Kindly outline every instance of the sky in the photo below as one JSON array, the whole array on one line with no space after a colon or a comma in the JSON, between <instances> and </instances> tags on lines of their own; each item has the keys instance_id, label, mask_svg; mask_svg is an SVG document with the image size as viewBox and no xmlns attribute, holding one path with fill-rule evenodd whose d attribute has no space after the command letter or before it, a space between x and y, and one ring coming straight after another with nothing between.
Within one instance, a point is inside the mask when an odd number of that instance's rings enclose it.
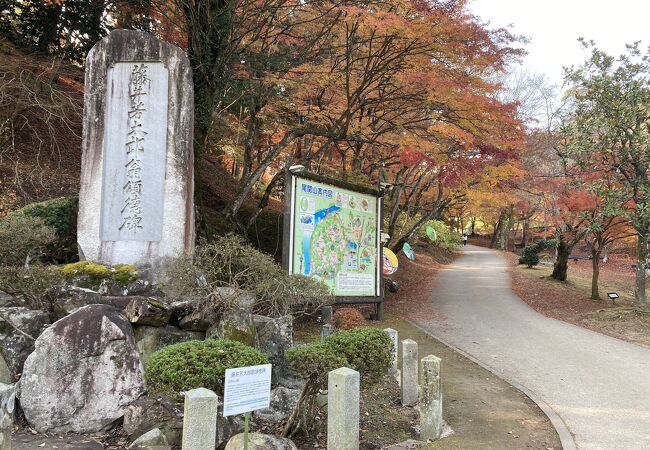
<instances>
[{"instance_id":1,"label":"sky","mask_svg":"<svg viewBox=\"0 0 650 450\"><path fill-rule=\"evenodd\" d=\"M600 49L617 56L625 51L625 44L640 40L644 49L650 45L650 0L547 0L543 1L519 0L469 0L469 10L485 21L489 21L492 27L508 27L515 34L527 36L532 41L524 47L529 53L523 62L524 67L537 74L546 74L550 81L558 85L562 84L562 67L580 64L588 57L577 40L580 36L594 41Z\"/></svg>"}]
</instances>

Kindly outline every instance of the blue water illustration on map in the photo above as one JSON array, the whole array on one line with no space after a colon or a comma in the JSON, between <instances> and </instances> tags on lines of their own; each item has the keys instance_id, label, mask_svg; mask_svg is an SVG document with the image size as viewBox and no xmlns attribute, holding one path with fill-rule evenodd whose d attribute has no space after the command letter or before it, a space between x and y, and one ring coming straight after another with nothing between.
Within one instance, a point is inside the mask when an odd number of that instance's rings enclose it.
<instances>
[{"instance_id":1,"label":"blue water illustration on map","mask_svg":"<svg viewBox=\"0 0 650 450\"><path fill-rule=\"evenodd\" d=\"M301 261L301 271L303 275L310 275L311 270L310 246L313 229L305 230L303 237L303 261ZM318 223L325 219L328 215L340 210L341 206L333 205L327 208L317 211L314 215L314 225L318 225Z\"/></svg>"}]
</instances>

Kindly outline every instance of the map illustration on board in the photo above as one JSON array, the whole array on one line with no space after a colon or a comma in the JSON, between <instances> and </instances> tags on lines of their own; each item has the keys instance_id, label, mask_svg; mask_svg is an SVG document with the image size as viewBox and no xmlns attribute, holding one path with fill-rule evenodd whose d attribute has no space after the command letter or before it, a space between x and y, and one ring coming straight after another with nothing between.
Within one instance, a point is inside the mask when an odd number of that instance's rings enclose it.
<instances>
[{"instance_id":1,"label":"map illustration on board","mask_svg":"<svg viewBox=\"0 0 650 450\"><path fill-rule=\"evenodd\" d=\"M307 276L316 277L329 286L333 294L339 296L376 296L377 246L377 198L371 195L363 194L306 179L298 178L296 183L294 225L293 273Z\"/></svg>"}]
</instances>

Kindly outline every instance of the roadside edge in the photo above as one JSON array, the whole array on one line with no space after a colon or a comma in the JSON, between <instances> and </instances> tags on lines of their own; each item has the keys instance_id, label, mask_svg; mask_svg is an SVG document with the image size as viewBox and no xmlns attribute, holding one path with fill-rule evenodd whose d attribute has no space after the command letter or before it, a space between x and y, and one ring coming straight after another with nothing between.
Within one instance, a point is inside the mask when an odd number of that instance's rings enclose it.
<instances>
[{"instance_id":1,"label":"roadside edge","mask_svg":"<svg viewBox=\"0 0 650 450\"><path fill-rule=\"evenodd\" d=\"M536 394L517 382L501 375L488 365L480 361L473 356L432 333L413 321L408 319L402 319L404 320L422 332L430 336L493 374L508 383L521 392L537 405L548 418L558 434L563 450L578 450L573 436L561 417L545 402Z\"/></svg>"}]
</instances>

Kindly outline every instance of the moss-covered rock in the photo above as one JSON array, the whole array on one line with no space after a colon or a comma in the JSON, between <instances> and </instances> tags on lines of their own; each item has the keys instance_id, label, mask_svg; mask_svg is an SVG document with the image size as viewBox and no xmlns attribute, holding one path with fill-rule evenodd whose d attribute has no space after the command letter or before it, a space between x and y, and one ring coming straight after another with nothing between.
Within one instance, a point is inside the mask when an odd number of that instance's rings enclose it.
<instances>
[{"instance_id":1,"label":"moss-covered rock","mask_svg":"<svg viewBox=\"0 0 650 450\"><path fill-rule=\"evenodd\" d=\"M113 282L121 286L125 286L139 278L137 266L125 264L119 264L112 267L107 266L89 261L79 261L79 262L68 264L62 267L61 271L65 277L69 279L87 277L93 288L98 288L101 283L105 281Z\"/></svg>"}]
</instances>

